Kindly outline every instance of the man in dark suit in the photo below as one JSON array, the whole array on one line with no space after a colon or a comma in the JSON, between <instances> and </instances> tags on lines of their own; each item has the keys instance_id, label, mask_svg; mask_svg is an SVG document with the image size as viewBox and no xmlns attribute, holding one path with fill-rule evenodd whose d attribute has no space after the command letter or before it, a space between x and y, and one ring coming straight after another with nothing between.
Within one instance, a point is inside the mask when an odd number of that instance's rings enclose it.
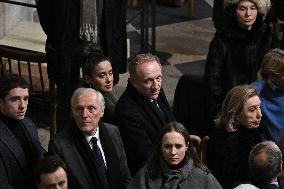
<instances>
[{"instance_id":1,"label":"man in dark suit","mask_svg":"<svg viewBox=\"0 0 284 189\"><path fill-rule=\"evenodd\" d=\"M266 141L258 144L251 150L249 158L249 163L251 171L253 178L253 184L259 188L262 189L278 189L280 188L277 180L277 176L281 173L282 167L282 156L281 152L279 148L274 142L270 141Z\"/></svg>"},{"instance_id":2,"label":"man in dark suit","mask_svg":"<svg viewBox=\"0 0 284 189\"><path fill-rule=\"evenodd\" d=\"M49 153L59 155L66 164L68 175L68 183L69 189L125 189L130 180L130 173L127 165L127 161L119 131L117 127L106 123L100 122L100 120L104 112L104 100L101 93L91 88L78 88L74 93L71 99L71 105L72 109L73 121L71 125L58 134L49 143Z\"/></svg>"},{"instance_id":3,"label":"man in dark suit","mask_svg":"<svg viewBox=\"0 0 284 189\"><path fill-rule=\"evenodd\" d=\"M174 120L174 118L164 93L161 87L162 79L161 65L158 58L156 56L149 54L139 54L129 63L129 72L130 76L127 87L117 103L115 110L115 114L125 147L126 154L128 159L128 164L132 174L135 174L144 164L151 154L153 146L162 127L167 123Z\"/></svg>"},{"instance_id":4,"label":"man in dark suit","mask_svg":"<svg viewBox=\"0 0 284 189\"><path fill-rule=\"evenodd\" d=\"M79 82L79 77L80 63L78 59L81 51L86 43L94 43L102 47L104 54L109 58L112 65L114 76L114 83L118 82L118 74L126 72L127 55L126 18L126 0L37 0L37 8L41 25L47 36L46 47L48 77L57 84L58 102L57 121L58 129L61 130L70 118L70 99L72 94Z\"/></svg>"},{"instance_id":5,"label":"man in dark suit","mask_svg":"<svg viewBox=\"0 0 284 189\"><path fill-rule=\"evenodd\" d=\"M24 116L27 110L29 95L28 83L22 78L18 76L9 76L0 81L0 188L16 189L27 188L32 189L36 188L35 182L31 174L32 171L37 162L41 159L43 150L39 142L37 131L32 121Z\"/></svg>"}]
</instances>

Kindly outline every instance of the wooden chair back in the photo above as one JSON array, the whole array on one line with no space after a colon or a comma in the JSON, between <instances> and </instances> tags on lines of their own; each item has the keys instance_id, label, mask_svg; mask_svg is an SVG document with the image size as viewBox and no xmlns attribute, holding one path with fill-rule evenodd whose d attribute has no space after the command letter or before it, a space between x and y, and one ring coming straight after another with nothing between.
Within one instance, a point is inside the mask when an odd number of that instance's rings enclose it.
<instances>
[{"instance_id":1,"label":"wooden chair back","mask_svg":"<svg viewBox=\"0 0 284 189\"><path fill-rule=\"evenodd\" d=\"M47 73L42 70L46 69L47 63L45 53L36 52L28 51L11 47L4 46L0 45L0 79L6 75L11 74L16 74L21 76L29 82L30 86L30 93L31 99L35 99L34 102L29 102L30 105L37 105L34 103L38 103L46 101L48 102L48 107L42 107L42 104L38 104L39 108L45 108L49 110L51 120L50 124L50 137L53 137L56 132L56 111L55 92L56 88L54 83L48 80Z\"/></svg>"},{"instance_id":2,"label":"wooden chair back","mask_svg":"<svg viewBox=\"0 0 284 189\"><path fill-rule=\"evenodd\" d=\"M205 164L207 164L207 158L206 160L207 155L207 151L209 136L206 136L202 137L198 151L198 154L201 161Z\"/></svg>"},{"instance_id":3,"label":"wooden chair back","mask_svg":"<svg viewBox=\"0 0 284 189\"><path fill-rule=\"evenodd\" d=\"M196 152L198 156L198 151L200 147L201 139L199 136L195 135L189 135L190 137L190 141L193 148Z\"/></svg>"}]
</instances>

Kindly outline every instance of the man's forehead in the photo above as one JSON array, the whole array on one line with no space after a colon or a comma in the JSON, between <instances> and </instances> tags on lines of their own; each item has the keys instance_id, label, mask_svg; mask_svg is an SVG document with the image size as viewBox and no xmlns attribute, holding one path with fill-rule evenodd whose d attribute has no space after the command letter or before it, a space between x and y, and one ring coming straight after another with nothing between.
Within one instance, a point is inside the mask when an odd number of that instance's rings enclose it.
<instances>
[{"instance_id":1,"label":"man's forehead","mask_svg":"<svg viewBox=\"0 0 284 189\"><path fill-rule=\"evenodd\" d=\"M161 65L155 60L151 60L153 61L148 61L142 62L136 66L138 67L136 68L146 67L150 67L151 68L156 67L160 67L161 69Z\"/></svg>"},{"instance_id":2,"label":"man's forehead","mask_svg":"<svg viewBox=\"0 0 284 189\"><path fill-rule=\"evenodd\" d=\"M92 106L95 107L99 105L96 103L77 103L76 102L75 107L90 107Z\"/></svg>"},{"instance_id":3,"label":"man's forehead","mask_svg":"<svg viewBox=\"0 0 284 189\"><path fill-rule=\"evenodd\" d=\"M144 63L138 66L140 67L137 67L137 74L141 76L145 76L146 77L148 75L161 75L161 68L159 64L155 62L156 63Z\"/></svg>"},{"instance_id":4,"label":"man's forehead","mask_svg":"<svg viewBox=\"0 0 284 189\"><path fill-rule=\"evenodd\" d=\"M80 105L87 106L91 105L95 105L98 104L97 98L95 94L92 94L88 93L90 94L86 94L78 95L75 99L75 106Z\"/></svg>"}]
</instances>

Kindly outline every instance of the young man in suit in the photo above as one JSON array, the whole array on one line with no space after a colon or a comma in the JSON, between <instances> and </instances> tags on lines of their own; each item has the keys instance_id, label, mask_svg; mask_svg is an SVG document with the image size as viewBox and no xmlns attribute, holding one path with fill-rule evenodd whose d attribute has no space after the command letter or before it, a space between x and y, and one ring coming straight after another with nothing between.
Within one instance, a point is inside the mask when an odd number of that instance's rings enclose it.
<instances>
[{"instance_id":1,"label":"young man in suit","mask_svg":"<svg viewBox=\"0 0 284 189\"><path fill-rule=\"evenodd\" d=\"M68 175L68 181L69 189L95 189L125 189L131 178L122 142L118 128L116 126L101 122L100 120L104 112L104 100L101 93L91 88L78 88L73 94L71 101L73 120L72 124L54 137L49 144L49 153L58 155L66 164Z\"/></svg>"},{"instance_id":2,"label":"young man in suit","mask_svg":"<svg viewBox=\"0 0 284 189\"><path fill-rule=\"evenodd\" d=\"M129 167L133 175L141 168L152 153L153 144L154 144L162 127L167 123L174 120L174 118L164 93L161 87L162 81L162 76L161 65L158 58L156 56L149 54L139 54L129 63L129 71L130 77L126 88L116 105L115 114L125 147Z\"/></svg>"},{"instance_id":3,"label":"young man in suit","mask_svg":"<svg viewBox=\"0 0 284 189\"><path fill-rule=\"evenodd\" d=\"M8 76L0 81L0 188L15 188L13 189L27 188L33 189L36 187L34 179L32 177L31 173L36 163L41 159L43 150L39 142L37 131L32 121L24 116L26 114L29 96L29 85L24 79L18 76Z\"/></svg>"}]
</instances>

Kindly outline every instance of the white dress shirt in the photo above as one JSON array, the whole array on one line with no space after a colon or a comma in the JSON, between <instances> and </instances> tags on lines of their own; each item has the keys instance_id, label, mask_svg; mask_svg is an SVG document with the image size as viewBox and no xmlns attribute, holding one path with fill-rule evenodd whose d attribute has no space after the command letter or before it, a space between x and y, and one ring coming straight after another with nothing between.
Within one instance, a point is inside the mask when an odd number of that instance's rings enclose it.
<instances>
[{"instance_id":1,"label":"white dress shirt","mask_svg":"<svg viewBox=\"0 0 284 189\"><path fill-rule=\"evenodd\" d=\"M100 141L99 134L99 126L96 131L95 135L90 135L92 136L85 135L85 137L88 143L89 144L91 149L93 149L93 143L91 142L91 138L94 137L97 139L97 144L101 152L104 162L106 169L107 167L105 157L103 149Z\"/></svg>"}]
</instances>

